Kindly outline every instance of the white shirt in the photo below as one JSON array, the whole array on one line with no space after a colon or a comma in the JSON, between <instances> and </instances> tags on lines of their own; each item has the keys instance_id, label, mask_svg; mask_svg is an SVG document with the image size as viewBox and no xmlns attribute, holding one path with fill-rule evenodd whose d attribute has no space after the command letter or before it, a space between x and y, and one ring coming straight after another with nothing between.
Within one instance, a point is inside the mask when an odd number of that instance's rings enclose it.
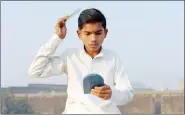
<instances>
[{"instance_id":1,"label":"white shirt","mask_svg":"<svg viewBox=\"0 0 185 115\"><path fill-rule=\"evenodd\" d=\"M128 79L128 77L124 69L123 64L116 54L109 50L102 48L99 54L92 59L85 51L84 48L76 49L77 48L68 49L63 53L59 56L53 56L57 48L63 40L58 37L57 35L53 35L51 39L41 47L31 65L29 69L29 76L37 78L44 78L63 74L63 73L67 74L68 78L68 85L67 92L68 96L67 98L65 110L63 114L115 114L121 114L117 106L118 105L123 105L127 103L132 100L134 94L133 93L132 88ZM85 75L90 73L96 73L101 75L104 79L105 84L110 86L112 91L112 95L110 99L104 100L98 97L91 94L84 94L83 89L83 79Z\"/></svg>"}]
</instances>

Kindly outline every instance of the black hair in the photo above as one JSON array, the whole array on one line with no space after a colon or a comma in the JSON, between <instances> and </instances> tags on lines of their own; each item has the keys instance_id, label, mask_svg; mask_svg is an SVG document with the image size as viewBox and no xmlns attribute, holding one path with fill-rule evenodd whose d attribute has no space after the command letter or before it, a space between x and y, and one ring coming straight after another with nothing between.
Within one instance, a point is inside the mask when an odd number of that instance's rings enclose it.
<instances>
[{"instance_id":1,"label":"black hair","mask_svg":"<svg viewBox=\"0 0 185 115\"><path fill-rule=\"evenodd\" d=\"M81 12L78 18L78 28L81 29L82 29L83 25L88 23L92 23L101 22L103 27L106 28L106 19L104 15L103 16L102 12L97 9L93 8L89 9L87 9Z\"/></svg>"}]
</instances>

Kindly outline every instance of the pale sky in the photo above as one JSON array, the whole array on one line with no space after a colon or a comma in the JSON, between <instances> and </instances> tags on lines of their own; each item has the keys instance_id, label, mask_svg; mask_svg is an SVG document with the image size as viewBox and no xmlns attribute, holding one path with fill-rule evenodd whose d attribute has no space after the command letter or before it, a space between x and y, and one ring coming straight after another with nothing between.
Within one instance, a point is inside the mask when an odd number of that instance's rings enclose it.
<instances>
[{"instance_id":1,"label":"pale sky","mask_svg":"<svg viewBox=\"0 0 185 115\"><path fill-rule=\"evenodd\" d=\"M68 14L77 8L97 8L103 12L107 20L107 25L109 32L103 46L116 52L121 57L131 82L137 81L142 83L149 87L152 87L158 89L164 88L177 89L179 80L184 78L184 1L130 1L132 2L124 1L115 2L111 1L104 1L100 2L96 1L91 2L85 1L82 2L78 1L60 1L62 2L46 1L39 2L33 1L22 1L20 2L9 1L5 2L1 2L1 76L1 87L16 86L25 86L29 83L56 84L67 84L67 76L55 76L51 78L43 79L37 79L29 78L28 73L28 69L34 57L42 44L43 44L50 39L54 32L54 27L56 22L59 18ZM78 48L82 44L76 35L78 14L77 14L67 22L68 33L65 39L58 49L55 55L62 53L65 49L74 47Z\"/></svg>"}]
</instances>

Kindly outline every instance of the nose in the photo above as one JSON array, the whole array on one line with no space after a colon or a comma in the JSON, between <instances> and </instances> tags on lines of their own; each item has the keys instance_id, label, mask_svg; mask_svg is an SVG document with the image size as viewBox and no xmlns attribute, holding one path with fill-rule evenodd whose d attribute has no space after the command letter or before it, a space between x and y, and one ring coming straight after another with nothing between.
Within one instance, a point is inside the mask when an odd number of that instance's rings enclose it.
<instances>
[{"instance_id":1,"label":"nose","mask_svg":"<svg viewBox=\"0 0 185 115\"><path fill-rule=\"evenodd\" d=\"M96 35L92 35L91 38L91 42L95 42L96 40Z\"/></svg>"}]
</instances>

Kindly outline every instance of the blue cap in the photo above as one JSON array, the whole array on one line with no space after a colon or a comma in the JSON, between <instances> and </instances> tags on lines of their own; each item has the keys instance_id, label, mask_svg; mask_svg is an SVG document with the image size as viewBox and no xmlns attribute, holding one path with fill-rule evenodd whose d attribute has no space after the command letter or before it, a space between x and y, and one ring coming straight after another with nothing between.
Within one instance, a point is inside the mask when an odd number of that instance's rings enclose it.
<instances>
[{"instance_id":1,"label":"blue cap","mask_svg":"<svg viewBox=\"0 0 185 115\"><path fill-rule=\"evenodd\" d=\"M83 82L84 93L86 94L90 94L91 90L92 89L97 86L97 87L102 86L104 86L104 80L102 76L101 75L92 73L93 74L89 74L84 77Z\"/></svg>"}]
</instances>

